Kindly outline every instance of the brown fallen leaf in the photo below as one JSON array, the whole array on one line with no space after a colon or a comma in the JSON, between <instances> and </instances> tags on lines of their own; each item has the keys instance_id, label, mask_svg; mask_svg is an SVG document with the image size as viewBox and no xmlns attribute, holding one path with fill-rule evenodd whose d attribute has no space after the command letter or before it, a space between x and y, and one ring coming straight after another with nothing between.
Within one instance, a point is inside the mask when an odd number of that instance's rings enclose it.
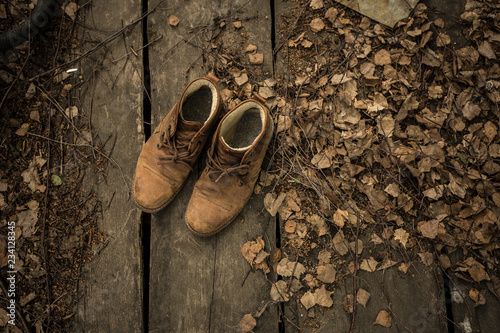
<instances>
[{"instance_id":1,"label":"brown fallen leaf","mask_svg":"<svg viewBox=\"0 0 500 333\"><path fill-rule=\"evenodd\" d=\"M406 273L411 265L411 263L401 263L401 264L398 268L398 270L404 273Z\"/></svg>"},{"instance_id":2,"label":"brown fallen leaf","mask_svg":"<svg viewBox=\"0 0 500 333\"><path fill-rule=\"evenodd\" d=\"M342 303L343 309L348 313L353 313L354 309L354 298L352 294L347 294L349 295L344 296Z\"/></svg>"},{"instance_id":3,"label":"brown fallen leaf","mask_svg":"<svg viewBox=\"0 0 500 333\"><path fill-rule=\"evenodd\" d=\"M372 257L371 257L367 259L363 259L360 264L360 269L370 272L374 272L375 271L378 264L378 262Z\"/></svg>"},{"instance_id":4,"label":"brown fallen leaf","mask_svg":"<svg viewBox=\"0 0 500 333\"><path fill-rule=\"evenodd\" d=\"M264 57L262 53L249 53L248 56L249 56L249 60L252 65L258 65L263 64Z\"/></svg>"},{"instance_id":5,"label":"brown fallen leaf","mask_svg":"<svg viewBox=\"0 0 500 333\"><path fill-rule=\"evenodd\" d=\"M485 40L480 44L478 48L478 52L485 57L489 59L497 59L496 56L495 52L489 42Z\"/></svg>"},{"instance_id":6,"label":"brown fallen leaf","mask_svg":"<svg viewBox=\"0 0 500 333\"><path fill-rule=\"evenodd\" d=\"M288 286L286 282L282 280L278 280L277 282L272 285L270 293L271 297L274 301L285 302L289 300L288 290Z\"/></svg>"},{"instance_id":7,"label":"brown fallen leaf","mask_svg":"<svg viewBox=\"0 0 500 333\"><path fill-rule=\"evenodd\" d=\"M256 325L256 319L250 314L245 314L241 320L238 325L240 327L241 331L241 333L247 333L253 330L253 329Z\"/></svg>"},{"instance_id":8,"label":"brown fallen leaf","mask_svg":"<svg viewBox=\"0 0 500 333\"><path fill-rule=\"evenodd\" d=\"M323 284L321 287L314 292L314 299L315 303L324 307L331 307L333 304L333 300L331 297L331 292L327 291L325 286Z\"/></svg>"},{"instance_id":9,"label":"brown fallen leaf","mask_svg":"<svg viewBox=\"0 0 500 333\"><path fill-rule=\"evenodd\" d=\"M251 52L256 52L257 50L257 46L252 44L249 44L245 50L246 53Z\"/></svg>"},{"instance_id":10,"label":"brown fallen leaf","mask_svg":"<svg viewBox=\"0 0 500 333\"><path fill-rule=\"evenodd\" d=\"M376 65L380 65L381 66L386 65L391 63L391 58L390 53L386 50L384 49L380 49L375 55L373 60Z\"/></svg>"},{"instance_id":11,"label":"brown fallen leaf","mask_svg":"<svg viewBox=\"0 0 500 333\"><path fill-rule=\"evenodd\" d=\"M365 290L361 288L357 291L357 302L363 306L364 307L366 307L366 305L371 295L370 293L369 293Z\"/></svg>"},{"instance_id":12,"label":"brown fallen leaf","mask_svg":"<svg viewBox=\"0 0 500 333\"><path fill-rule=\"evenodd\" d=\"M314 295L313 294L311 291L308 291L302 296L300 300L302 304L306 309L307 310L312 307L316 304Z\"/></svg>"},{"instance_id":13,"label":"brown fallen leaf","mask_svg":"<svg viewBox=\"0 0 500 333\"><path fill-rule=\"evenodd\" d=\"M432 220L428 221L423 221L418 223L417 228L423 236L430 239L435 239L438 234L438 232L439 220Z\"/></svg>"},{"instance_id":14,"label":"brown fallen leaf","mask_svg":"<svg viewBox=\"0 0 500 333\"><path fill-rule=\"evenodd\" d=\"M264 205L266 209L271 215L272 216L276 216L277 213L282 204L286 197L286 193L281 192L279 196L278 195L277 197L275 193L268 193L264 198Z\"/></svg>"},{"instance_id":15,"label":"brown fallen leaf","mask_svg":"<svg viewBox=\"0 0 500 333\"><path fill-rule=\"evenodd\" d=\"M384 191L394 197L398 197L400 194L400 190L398 185L394 183L390 183L384 190Z\"/></svg>"},{"instance_id":16,"label":"brown fallen leaf","mask_svg":"<svg viewBox=\"0 0 500 333\"><path fill-rule=\"evenodd\" d=\"M422 262L425 266L429 266L433 264L434 262L434 257L433 253L429 252L425 252L421 253L418 253L418 254L420 257Z\"/></svg>"},{"instance_id":17,"label":"brown fallen leaf","mask_svg":"<svg viewBox=\"0 0 500 333\"><path fill-rule=\"evenodd\" d=\"M336 225L340 228L342 228L347 220L348 220L349 213L347 211L339 209L336 209L338 210L334 213L333 220L335 224Z\"/></svg>"},{"instance_id":18,"label":"brown fallen leaf","mask_svg":"<svg viewBox=\"0 0 500 333\"><path fill-rule=\"evenodd\" d=\"M348 249L348 245L347 247L346 241L342 232L343 231L339 231L334 237L332 241L333 243L334 248L338 253L340 256L347 254L349 250Z\"/></svg>"},{"instance_id":19,"label":"brown fallen leaf","mask_svg":"<svg viewBox=\"0 0 500 333\"><path fill-rule=\"evenodd\" d=\"M326 18L332 23L334 23L336 21L338 14L338 10L336 8L332 7L331 7L326 11L325 15L325 19Z\"/></svg>"},{"instance_id":20,"label":"brown fallen leaf","mask_svg":"<svg viewBox=\"0 0 500 333\"><path fill-rule=\"evenodd\" d=\"M16 130L15 134L19 136L25 136L27 133L30 127L29 123L25 123L21 125L21 127L17 130Z\"/></svg>"},{"instance_id":21,"label":"brown fallen leaf","mask_svg":"<svg viewBox=\"0 0 500 333\"><path fill-rule=\"evenodd\" d=\"M179 23L180 21L178 17L172 14L170 16L169 14L168 20L169 24L174 27L176 27Z\"/></svg>"},{"instance_id":22,"label":"brown fallen leaf","mask_svg":"<svg viewBox=\"0 0 500 333\"><path fill-rule=\"evenodd\" d=\"M391 327L392 322L392 318L390 314L390 313L385 310L381 310L378 314L374 323L372 324L376 325L380 325L387 328L390 327Z\"/></svg>"},{"instance_id":23,"label":"brown fallen leaf","mask_svg":"<svg viewBox=\"0 0 500 333\"><path fill-rule=\"evenodd\" d=\"M399 228L394 231L394 239L397 240L398 240L405 248L408 241L409 233L404 230L405 229Z\"/></svg>"},{"instance_id":24,"label":"brown fallen leaf","mask_svg":"<svg viewBox=\"0 0 500 333\"><path fill-rule=\"evenodd\" d=\"M305 268L301 263L297 262L291 262L288 258L284 258L278 263L277 267L276 272L279 275L287 277L293 276L299 279L301 275L306 272Z\"/></svg>"},{"instance_id":25,"label":"brown fallen leaf","mask_svg":"<svg viewBox=\"0 0 500 333\"><path fill-rule=\"evenodd\" d=\"M317 272L317 279L325 283L333 283L335 280L336 275L336 271L331 264L327 265L322 265L318 267Z\"/></svg>"},{"instance_id":26,"label":"brown fallen leaf","mask_svg":"<svg viewBox=\"0 0 500 333\"><path fill-rule=\"evenodd\" d=\"M319 9L324 7L324 5L322 0L312 0L310 4L310 7L313 9Z\"/></svg>"},{"instance_id":27,"label":"brown fallen leaf","mask_svg":"<svg viewBox=\"0 0 500 333\"><path fill-rule=\"evenodd\" d=\"M285 224L285 231L289 233L294 233L296 229L297 224L296 222L292 220L287 220Z\"/></svg>"},{"instance_id":28,"label":"brown fallen leaf","mask_svg":"<svg viewBox=\"0 0 500 333\"><path fill-rule=\"evenodd\" d=\"M318 32L324 29L325 27L325 25L323 21L319 18L314 18L310 23L311 30L314 32Z\"/></svg>"}]
</instances>

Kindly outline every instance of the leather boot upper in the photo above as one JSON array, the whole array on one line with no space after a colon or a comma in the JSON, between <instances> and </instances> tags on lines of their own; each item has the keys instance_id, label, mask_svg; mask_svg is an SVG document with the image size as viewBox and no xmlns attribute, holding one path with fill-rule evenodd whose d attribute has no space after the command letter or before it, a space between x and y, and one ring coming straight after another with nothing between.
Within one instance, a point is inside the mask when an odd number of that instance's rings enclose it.
<instances>
[{"instance_id":1,"label":"leather boot upper","mask_svg":"<svg viewBox=\"0 0 500 333\"><path fill-rule=\"evenodd\" d=\"M138 160L133 187L133 197L138 207L143 211L152 213L160 210L166 206L179 191L187 178L206 141L218 118L221 100L215 76L209 74L206 78L198 78L186 86L179 100L157 127L143 147Z\"/></svg>"},{"instance_id":2,"label":"leather boot upper","mask_svg":"<svg viewBox=\"0 0 500 333\"><path fill-rule=\"evenodd\" d=\"M196 184L186 211L186 223L191 231L200 236L210 236L220 231L236 217L248 201L252 193L260 172L262 163L273 132L273 125L267 108L256 100L248 100L241 103L224 117L220 123L213 138L212 145L208 153L207 165Z\"/></svg>"}]
</instances>

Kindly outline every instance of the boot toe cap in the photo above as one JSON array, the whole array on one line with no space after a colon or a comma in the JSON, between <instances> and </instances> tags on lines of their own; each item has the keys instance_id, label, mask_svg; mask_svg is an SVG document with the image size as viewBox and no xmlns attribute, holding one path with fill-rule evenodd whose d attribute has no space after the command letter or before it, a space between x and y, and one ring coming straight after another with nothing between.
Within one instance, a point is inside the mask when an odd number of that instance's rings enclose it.
<instances>
[{"instance_id":1,"label":"boot toe cap","mask_svg":"<svg viewBox=\"0 0 500 333\"><path fill-rule=\"evenodd\" d=\"M142 167L137 170L133 186L133 195L136 205L142 210L149 213L153 213L157 212L166 206L174 198L175 194L179 191L180 187L167 181L147 168Z\"/></svg>"},{"instance_id":2,"label":"boot toe cap","mask_svg":"<svg viewBox=\"0 0 500 333\"><path fill-rule=\"evenodd\" d=\"M218 204L212 200L210 200L195 190L188 205L185 217L185 221L189 229L195 234L199 236L210 236L220 231L232 221L234 217L232 212L233 210L228 207Z\"/></svg>"}]
</instances>

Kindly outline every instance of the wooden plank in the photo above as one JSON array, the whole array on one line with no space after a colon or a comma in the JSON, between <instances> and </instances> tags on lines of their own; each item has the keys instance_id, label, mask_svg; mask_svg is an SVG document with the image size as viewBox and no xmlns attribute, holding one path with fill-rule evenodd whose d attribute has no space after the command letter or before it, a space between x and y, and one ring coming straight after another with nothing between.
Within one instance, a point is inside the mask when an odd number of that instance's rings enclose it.
<instances>
[{"instance_id":1,"label":"wooden plank","mask_svg":"<svg viewBox=\"0 0 500 333\"><path fill-rule=\"evenodd\" d=\"M231 225L216 236L216 253L214 295L210 328L211 332L226 332L236 325L245 314L255 312L264 301L269 301L271 283L266 281L264 274L260 271L253 272L240 253L241 246L249 240L253 240L262 235L266 245L266 251L270 252L275 248L276 240L276 219L271 217L265 209L263 203L264 195L254 195L242 212ZM269 78L273 73L271 34L271 5L269 0L242 0L230 1L226 0L221 2L217 9L217 17L229 17L227 27L222 35L223 48L231 50L233 54L238 54L249 72ZM277 306L273 305L259 318L254 332L278 332L278 312ZM250 65L245 49L248 44L257 45L257 52L263 54L264 58L263 64L259 66ZM238 20L242 21L242 28L236 29L232 23Z\"/></svg>"},{"instance_id":2,"label":"wooden plank","mask_svg":"<svg viewBox=\"0 0 500 333\"><path fill-rule=\"evenodd\" d=\"M184 187L167 208L151 217L150 302L149 327L151 332L207 332L210 322L210 305L212 300L213 278L215 255L215 245L212 239L201 239L191 235L184 222L184 213L200 168L196 168L187 181ZM187 1L180 3L172 11L161 10L148 17L148 34L155 36L163 35L162 40L150 48L151 93L152 103L151 119L153 130L177 101L184 87L193 79L206 74L201 67L203 65L202 50L193 45L204 46L201 26L212 24L209 3L205 1ZM177 27L173 27L168 24L168 17L171 13L181 19ZM149 1L150 9L159 1ZM188 29L198 29L193 33L189 34Z\"/></svg>"},{"instance_id":3,"label":"wooden plank","mask_svg":"<svg viewBox=\"0 0 500 333\"><path fill-rule=\"evenodd\" d=\"M366 308L357 303L354 332L447 332L446 311L442 278L439 270L414 263L410 268L407 273L403 274L393 267L382 271L371 273L360 271L357 285L371 294ZM308 314L302 305L298 304L298 321L297 325L305 332L349 332L352 316L343 309L343 301L345 296L352 293L353 277L347 277L344 285L337 286L332 296L334 302L333 307L323 312L316 308L317 320L308 320ZM374 324L376 318L381 309L391 313L392 323L389 328ZM285 332L298 332L294 325L288 324ZM288 314L293 315L292 311L288 310Z\"/></svg>"},{"instance_id":4,"label":"wooden plank","mask_svg":"<svg viewBox=\"0 0 500 333\"><path fill-rule=\"evenodd\" d=\"M194 185L202 169L200 164L191 175L183 189L166 209L152 217L150 292L150 307L149 326L151 332L215 332L236 331L238 322L244 314L256 311L261 302L269 299L269 285L261 272L249 272L249 266L240 253L241 245L266 233L266 246L275 244L275 225L273 220L263 212L263 198L254 196L234 222L220 233L210 238L200 238L192 234L185 225L184 214ZM152 125L154 129L178 99L182 90L188 82L197 77L206 75L209 69L202 67L205 60L201 49L211 47L208 43L219 23L213 26L215 18L225 20L227 28L235 30L231 23L237 9L242 9L238 14L241 18L256 16L255 24L245 20L244 27L254 44L258 44L259 50L271 59L270 42L264 43L265 36L260 39L254 37L261 35L263 18L267 12L268 32L270 37L270 4L264 1L217 1L200 0L180 2L170 10L160 11L149 18L148 29L152 36L164 35L163 39L151 48L150 60L152 95ZM255 332L277 332L277 308L267 309L260 320ZM170 14L177 16L180 21L177 27L170 26L167 19ZM267 3L268 10L263 10L259 3ZM150 9L158 1L150 1ZM270 61L267 68L272 68Z\"/></svg>"},{"instance_id":5,"label":"wooden plank","mask_svg":"<svg viewBox=\"0 0 500 333\"><path fill-rule=\"evenodd\" d=\"M86 283L87 295L79 304L76 320L75 332L142 332L142 297L140 223L140 212L130 200L129 189L135 170L135 163L144 139L142 125L142 56L122 57L130 50L129 45L137 49L142 45L141 26L137 25L123 36L100 50L82 63L82 75L88 82L81 91L82 104L79 109L91 119L94 130L94 142L110 140L104 150L117 164L109 162L106 176L98 174L90 175L88 187L92 187L98 194L103 206L102 219L99 223L100 230L107 236L108 244L83 271L83 279ZM142 15L140 3L132 0L95 0L85 13L87 26L93 27L84 31L86 40L102 40ZM121 57L119 61L112 61Z\"/></svg>"}]
</instances>

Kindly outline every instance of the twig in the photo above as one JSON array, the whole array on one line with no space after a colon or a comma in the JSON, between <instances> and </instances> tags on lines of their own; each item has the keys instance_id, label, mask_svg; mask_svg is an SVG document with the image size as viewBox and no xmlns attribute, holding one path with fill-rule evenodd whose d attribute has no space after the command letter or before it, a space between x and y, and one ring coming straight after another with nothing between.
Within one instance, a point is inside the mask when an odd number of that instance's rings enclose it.
<instances>
[{"instance_id":1,"label":"twig","mask_svg":"<svg viewBox=\"0 0 500 333\"><path fill-rule=\"evenodd\" d=\"M147 47L159 40L163 38L163 34L152 41L141 47L136 50L132 49L131 45L130 47L132 51L133 52L129 52L119 57L112 61L111 62L111 63L115 63L120 60L124 58L124 57L128 57L130 54L134 53L135 56L138 56L137 52L142 50Z\"/></svg>"}]
</instances>

